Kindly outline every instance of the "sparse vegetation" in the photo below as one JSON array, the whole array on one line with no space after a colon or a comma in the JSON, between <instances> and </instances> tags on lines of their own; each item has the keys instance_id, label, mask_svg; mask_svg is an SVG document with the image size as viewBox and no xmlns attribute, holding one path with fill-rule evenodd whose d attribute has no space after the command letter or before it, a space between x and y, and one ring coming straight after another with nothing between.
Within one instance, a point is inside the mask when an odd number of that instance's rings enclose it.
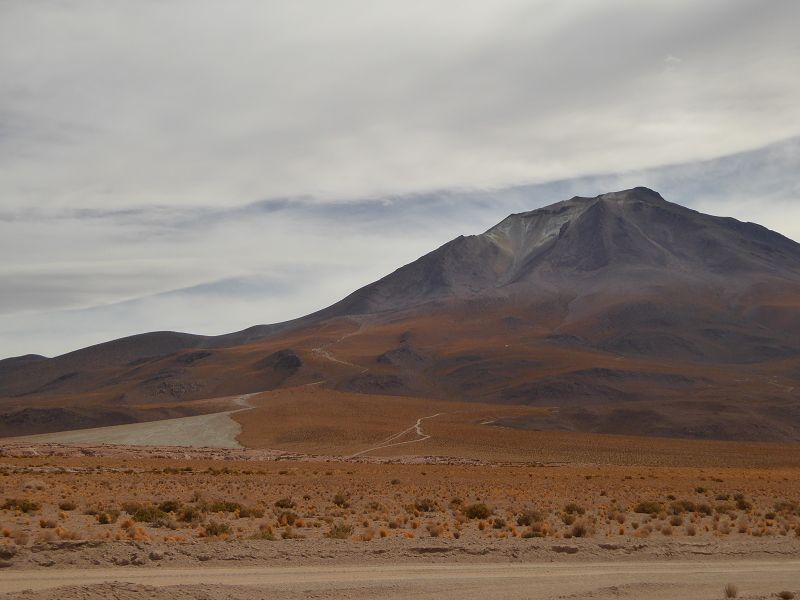
<instances>
[{"instance_id":1,"label":"sparse vegetation","mask_svg":"<svg viewBox=\"0 0 800 600\"><path fill-rule=\"evenodd\" d=\"M640 502L634 507L634 512L640 514L644 514L655 515L659 513L663 510L663 506L661 503L652 501L646 501Z\"/></svg>"},{"instance_id":2,"label":"sparse vegetation","mask_svg":"<svg viewBox=\"0 0 800 600\"><path fill-rule=\"evenodd\" d=\"M135 503L125 503L123 506L124 511L128 513L134 521L140 522L153 523L165 517L166 513L154 505L143 505Z\"/></svg>"},{"instance_id":3,"label":"sparse vegetation","mask_svg":"<svg viewBox=\"0 0 800 600\"><path fill-rule=\"evenodd\" d=\"M0 508L4 510L14 510L26 513L36 512L40 510L40 504L31 500L24 498L19 499L15 498L8 498Z\"/></svg>"},{"instance_id":4,"label":"sparse vegetation","mask_svg":"<svg viewBox=\"0 0 800 600\"><path fill-rule=\"evenodd\" d=\"M491 515L491 511L488 506L484 503L475 503L467 506L464 510L465 516L469 519L487 519Z\"/></svg>"},{"instance_id":5,"label":"sparse vegetation","mask_svg":"<svg viewBox=\"0 0 800 600\"><path fill-rule=\"evenodd\" d=\"M520 526L530 526L535 523L543 521L543 515L539 511L533 510L524 510L517 518L517 524Z\"/></svg>"},{"instance_id":6,"label":"sparse vegetation","mask_svg":"<svg viewBox=\"0 0 800 600\"><path fill-rule=\"evenodd\" d=\"M725 598L738 598L738 586L728 583L724 588L724 594Z\"/></svg>"},{"instance_id":7,"label":"sparse vegetation","mask_svg":"<svg viewBox=\"0 0 800 600\"><path fill-rule=\"evenodd\" d=\"M350 537L353 533L353 528L352 526L342 522L340 522L331 526L330 530L325 534L325 537L333 539L346 539Z\"/></svg>"},{"instance_id":8,"label":"sparse vegetation","mask_svg":"<svg viewBox=\"0 0 800 600\"><path fill-rule=\"evenodd\" d=\"M335 505L341 508L349 508L349 501L346 495L340 492L340 493L335 494L332 500Z\"/></svg>"},{"instance_id":9,"label":"sparse vegetation","mask_svg":"<svg viewBox=\"0 0 800 600\"><path fill-rule=\"evenodd\" d=\"M229 524L223 522L219 522L212 520L205 525L204 530L204 534L209 537L217 537L226 535L230 534L232 530Z\"/></svg>"},{"instance_id":10,"label":"sparse vegetation","mask_svg":"<svg viewBox=\"0 0 800 600\"><path fill-rule=\"evenodd\" d=\"M414 505L415 509L420 512L434 512L437 508L436 503L432 500L428 498L421 499L417 499Z\"/></svg>"},{"instance_id":11,"label":"sparse vegetation","mask_svg":"<svg viewBox=\"0 0 800 600\"><path fill-rule=\"evenodd\" d=\"M165 479L163 463L140 463L134 473L127 468L89 470L66 477L36 471L41 485L23 499L8 498L2 506L8 518L23 520L2 535L41 542L78 536L82 539L115 539L137 541L190 541L198 538L276 541L324 537L368 543L381 538L434 538L472 540L597 538L649 538L656 540L703 538L773 537L794 541L800 533L796 498L800 498L800 485L785 471L751 470L726 472L725 490L707 471L698 479L721 486L703 494L712 503L700 502L694 494L700 470L648 467L594 468L589 479L585 468L512 466L485 470L485 480L473 478L476 466L426 465L424 470L406 465L334 464L297 463L293 466L231 462L195 464L188 471L179 462ZM22 465L19 473L4 472L5 490L22 489L31 476ZM277 477L278 470L287 470L287 477ZM87 464L104 464L96 459L87 459ZM765 490L780 490L779 498Z\"/></svg>"}]
</instances>

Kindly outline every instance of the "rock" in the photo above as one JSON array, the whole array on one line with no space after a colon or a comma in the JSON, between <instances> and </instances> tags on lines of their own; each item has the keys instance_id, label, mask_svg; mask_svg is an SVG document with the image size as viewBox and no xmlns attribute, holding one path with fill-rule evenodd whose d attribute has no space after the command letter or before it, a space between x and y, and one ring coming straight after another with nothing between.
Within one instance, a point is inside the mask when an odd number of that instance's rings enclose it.
<instances>
[{"instance_id":1,"label":"rock","mask_svg":"<svg viewBox=\"0 0 800 600\"><path fill-rule=\"evenodd\" d=\"M147 561L141 556L137 555L131 559L131 564L138 566L140 566L145 565Z\"/></svg>"},{"instance_id":2,"label":"rock","mask_svg":"<svg viewBox=\"0 0 800 600\"><path fill-rule=\"evenodd\" d=\"M552 546L551 548L554 552L570 554L574 554L578 553L579 549L573 546Z\"/></svg>"},{"instance_id":3,"label":"rock","mask_svg":"<svg viewBox=\"0 0 800 600\"><path fill-rule=\"evenodd\" d=\"M205 554L202 554L197 557L199 561L203 562L211 560L211 558L209 555Z\"/></svg>"},{"instance_id":4,"label":"rock","mask_svg":"<svg viewBox=\"0 0 800 600\"><path fill-rule=\"evenodd\" d=\"M115 557L112 562L116 565L119 566L126 566L130 564L129 560L123 557Z\"/></svg>"},{"instance_id":5,"label":"rock","mask_svg":"<svg viewBox=\"0 0 800 600\"><path fill-rule=\"evenodd\" d=\"M163 559L165 555L161 552L153 550L149 554L149 559L153 561L158 561Z\"/></svg>"},{"instance_id":6,"label":"rock","mask_svg":"<svg viewBox=\"0 0 800 600\"><path fill-rule=\"evenodd\" d=\"M12 562L5 560L0 560L0 568L7 568L12 566Z\"/></svg>"},{"instance_id":7,"label":"rock","mask_svg":"<svg viewBox=\"0 0 800 600\"><path fill-rule=\"evenodd\" d=\"M0 559L9 559L13 557L17 554L18 550L17 546L7 545L0 545Z\"/></svg>"},{"instance_id":8,"label":"rock","mask_svg":"<svg viewBox=\"0 0 800 600\"><path fill-rule=\"evenodd\" d=\"M598 547L605 550L619 550L623 548L621 545L612 543L599 543Z\"/></svg>"}]
</instances>

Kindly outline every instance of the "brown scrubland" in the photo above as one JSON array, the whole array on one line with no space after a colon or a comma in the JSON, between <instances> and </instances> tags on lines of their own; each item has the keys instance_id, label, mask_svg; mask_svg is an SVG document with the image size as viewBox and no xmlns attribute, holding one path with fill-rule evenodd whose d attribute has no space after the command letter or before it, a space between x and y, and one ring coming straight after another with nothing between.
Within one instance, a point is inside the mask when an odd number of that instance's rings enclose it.
<instances>
[{"instance_id":1,"label":"brown scrubland","mask_svg":"<svg viewBox=\"0 0 800 600\"><path fill-rule=\"evenodd\" d=\"M382 538L435 538L481 540L594 538L600 540L671 538L711 538L744 539L763 536L800 540L800 467L751 468L666 466L574 465L548 466L518 465L423 464L295 461L216 461L47 456L42 458L4 458L0 470L0 533L2 546L27 546L63 540L121 540L174 543L203 540L281 540L333 538L364 542Z\"/></svg>"}]
</instances>

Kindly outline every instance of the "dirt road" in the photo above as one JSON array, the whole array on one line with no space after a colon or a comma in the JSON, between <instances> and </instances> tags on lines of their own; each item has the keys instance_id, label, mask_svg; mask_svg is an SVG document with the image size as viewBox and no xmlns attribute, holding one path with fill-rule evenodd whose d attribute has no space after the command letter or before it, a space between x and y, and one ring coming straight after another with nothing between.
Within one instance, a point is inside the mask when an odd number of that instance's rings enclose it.
<instances>
[{"instance_id":1,"label":"dirt road","mask_svg":"<svg viewBox=\"0 0 800 600\"><path fill-rule=\"evenodd\" d=\"M783 590L800 591L800 560L742 560L602 562L471 564L269 567L156 568L152 567L74 570L0 571L0 589L7 592L40 591L19 596L31 599L93 597L92 592L109 593L110 582L121 582L125 590L144 591L152 598L191 597L194 588L206 598L261 598L279 594L281 598L317 597L322 598L459 598L551 599L582 598L645 598L656 600L723 598L723 587L728 584L737 585L740 598L768 598Z\"/></svg>"},{"instance_id":2,"label":"dirt road","mask_svg":"<svg viewBox=\"0 0 800 600\"><path fill-rule=\"evenodd\" d=\"M395 434L385 439L378 445L356 453L350 456L351 459L377 450L403 445L422 442L433 437L422 430L422 421L435 418L442 414L437 412L436 414L419 418L414 425ZM396 441L413 432L418 437L415 439L400 441Z\"/></svg>"}]
</instances>

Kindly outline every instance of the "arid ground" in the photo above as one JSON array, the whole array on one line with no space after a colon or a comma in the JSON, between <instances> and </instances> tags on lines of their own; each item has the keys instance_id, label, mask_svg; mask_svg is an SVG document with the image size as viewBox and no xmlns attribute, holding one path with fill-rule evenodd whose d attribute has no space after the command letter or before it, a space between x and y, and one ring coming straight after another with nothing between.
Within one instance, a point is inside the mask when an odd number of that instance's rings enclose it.
<instances>
[{"instance_id":1,"label":"arid ground","mask_svg":"<svg viewBox=\"0 0 800 600\"><path fill-rule=\"evenodd\" d=\"M317 385L248 397L253 408L225 416L241 423L240 448L195 448L184 445L116 445L97 443L67 444L42 436L4 440L0 462L0 589L24 598L160 597L253 598L272 593L280 597L480 597L500 593L509 598L717 598L727 584L739 586L741 598L766 598L800 588L800 449L796 445L642 438L508 429L497 422L533 408L449 403L416 404L413 399L324 392Z\"/></svg>"}]
</instances>

